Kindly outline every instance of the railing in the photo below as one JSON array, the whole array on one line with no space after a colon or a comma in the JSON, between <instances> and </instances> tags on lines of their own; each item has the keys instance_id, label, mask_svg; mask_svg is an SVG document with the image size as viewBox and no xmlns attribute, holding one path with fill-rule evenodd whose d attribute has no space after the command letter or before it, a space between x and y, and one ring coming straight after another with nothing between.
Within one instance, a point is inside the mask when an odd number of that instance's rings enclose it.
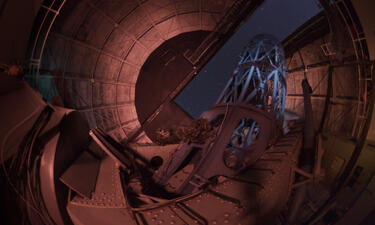
<instances>
[{"instance_id":1,"label":"railing","mask_svg":"<svg viewBox=\"0 0 375 225\"><path fill-rule=\"evenodd\" d=\"M66 0L44 0L39 11L34 24L33 31L31 35L29 53L26 65L27 70L25 76L26 79L33 88L38 89L38 85L39 77L40 67L45 46L48 37L53 24L56 18L64 4L65 4Z\"/></svg>"},{"instance_id":2,"label":"railing","mask_svg":"<svg viewBox=\"0 0 375 225\"><path fill-rule=\"evenodd\" d=\"M342 19L346 25L347 30L352 40L354 50L356 58L358 62L356 65L358 73L358 94L357 98L358 102L354 124L352 131L352 137L357 139L361 136L361 132L368 117L368 96L370 92L371 86L370 82L373 78L371 72L371 63L369 60L369 55L365 36L361 26L361 24L350 1L346 0L335 0L334 3L337 9L340 14Z\"/></svg>"}]
</instances>

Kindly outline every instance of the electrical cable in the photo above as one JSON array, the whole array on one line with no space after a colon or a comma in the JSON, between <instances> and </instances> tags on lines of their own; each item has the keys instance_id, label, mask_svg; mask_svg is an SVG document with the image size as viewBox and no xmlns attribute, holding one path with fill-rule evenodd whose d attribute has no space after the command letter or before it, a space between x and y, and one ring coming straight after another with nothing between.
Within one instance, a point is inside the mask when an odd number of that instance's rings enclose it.
<instances>
[{"instance_id":1,"label":"electrical cable","mask_svg":"<svg viewBox=\"0 0 375 225\"><path fill-rule=\"evenodd\" d=\"M5 149L5 145L10 135L15 131L22 125L23 125L32 118L39 112L41 107L38 107L27 117L23 120L21 121L6 133L6 134L1 145L0 158L0 163L2 164L2 168L6 178L7 178L7 180L10 185L19 197L32 209L37 213L39 213L38 212L19 192L13 183L11 182L10 177L5 166L4 153Z\"/></svg>"},{"instance_id":2,"label":"electrical cable","mask_svg":"<svg viewBox=\"0 0 375 225\"><path fill-rule=\"evenodd\" d=\"M10 170L8 171L5 166L4 155L3 157L6 142L11 133L12 133L20 126L32 118L39 111L40 107L37 109L29 116L12 128L5 137L2 144L2 150L0 156L4 173L10 186L24 203L38 215L41 221L45 224L54 224L45 207L44 202L41 196L41 192L38 180L38 172L40 157L40 152L33 152L36 148L35 143L40 133L48 123L54 110L48 104L42 111L32 127L21 143L18 153L13 157ZM16 174L15 182L12 182L11 174ZM18 173L8 173L12 170L16 170Z\"/></svg>"}]
</instances>

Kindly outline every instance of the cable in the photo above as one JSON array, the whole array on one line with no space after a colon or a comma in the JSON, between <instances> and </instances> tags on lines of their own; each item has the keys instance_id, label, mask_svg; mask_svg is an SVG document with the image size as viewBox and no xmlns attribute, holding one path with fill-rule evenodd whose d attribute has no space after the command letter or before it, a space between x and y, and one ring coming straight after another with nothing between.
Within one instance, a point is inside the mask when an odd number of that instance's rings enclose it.
<instances>
[{"instance_id":1,"label":"cable","mask_svg":"<svg viewBox=\"0 0 375 225\"><path fill-rule=\"evenodd\" d=\"M40 133L48 123L53 112L53 109L47 105L42 111L32 127L23 140L20 146L18 153L13 157L11 170L17 170L17 175L16 182L13 182L5 166L4 156L5 144L10 134L14 132L19 127L35 115L39 111L40 107L37 109L29 116L12 128L5 137L2 144L2 150L0 156L4 173L7 180L10 186L24 203L38 215L41 221L45 224L54 224L45 207L43 199L41 198L37 172L39 165L40 153L32 153L35 148L35 143Z\"/></svg>"},{"instance_id":2,"label":"cable","mask_svg":"<svg viewBox=\"0 0 375 225\"><path fill-rule=\"evenodd\" d=\"M38 113L41 107L41 106L37 108L30 114L30 115L23 120L21 121L11 129L8 131L3 140L1 147L0 158L2 166L2 168L7 179L9 183L14 190L26 204L27 204L34 210L38 213L36 209L32 206L30 204L18 191L14 185L11 181L8 173L5 167L5 163L4 156L5 146L6 142L10 135L11 134L19 127L28 121Z\"/></svg>"},{"instance_id":3,"label":"cable","mask_svg":"<svg viewBox=\"0 0 375 225\"><path fill-rule=\"evenodd\" d=\"M226 109L223 120L222 121L219 128L217 133L216 134L217 137L218 133L219 135L222 129L222 127L226 119L228 113L229 103L226 103Z\"/></svg>"}]
</instances>

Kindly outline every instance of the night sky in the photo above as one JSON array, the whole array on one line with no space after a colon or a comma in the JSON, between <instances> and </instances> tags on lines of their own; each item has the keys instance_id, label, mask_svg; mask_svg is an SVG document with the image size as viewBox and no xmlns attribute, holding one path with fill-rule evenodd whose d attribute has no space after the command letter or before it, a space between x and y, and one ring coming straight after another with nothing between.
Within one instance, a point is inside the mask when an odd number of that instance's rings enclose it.
<instances>
[{"instance_id":1,"label":"night sky","mask_svg":"<svg viewBox=\"0 0 375 225\"><path fill-rule=\"evenodd\" d=\"M316 0L266 0L255 12L239 29L227 42L180 94L175 100L182 108L195 118L198 118L200 114L214 104L223 89L235 67L238 60L238 56L241 52L243 48L253 36L264 33L273 35L281 41L285 38L310 18L315 15L321 10L318 6Z\"/></svg>"}]
</instances>

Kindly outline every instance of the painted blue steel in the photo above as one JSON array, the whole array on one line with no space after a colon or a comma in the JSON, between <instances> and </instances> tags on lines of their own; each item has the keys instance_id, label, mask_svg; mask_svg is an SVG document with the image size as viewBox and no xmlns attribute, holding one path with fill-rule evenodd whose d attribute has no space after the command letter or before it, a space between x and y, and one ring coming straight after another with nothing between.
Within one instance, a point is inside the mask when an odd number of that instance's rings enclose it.
<instances>
[{"instance_id":1,"label":"painted blue steel","mask_svg":"<svg viewBox=\"0 0 375 225\"><path fill-rule=\"evenodd\" d=\"M258 124L254 121L250 119L244 117L235 129L232 136L232 145L231 147L245 149L252 145L257 138L260 132ZM235 142L237 141L238 143Z\"/></svg>"},{"instance_id":2,"label":"painted blue steel","mask_svg":"<svg viewBox=\"0 0 375 225\"><path fill-rule=\"evenodd\" d=\"M275 38L269 35L258 35L251 39L249 43L245 48L241 55L238 64L226 86L216 103L243 103L253 105L273 114L277 120L283 120L284 116L285 106L286 84L285 79L285 57L283 48Z\"/></svg>"}]
</instances>

